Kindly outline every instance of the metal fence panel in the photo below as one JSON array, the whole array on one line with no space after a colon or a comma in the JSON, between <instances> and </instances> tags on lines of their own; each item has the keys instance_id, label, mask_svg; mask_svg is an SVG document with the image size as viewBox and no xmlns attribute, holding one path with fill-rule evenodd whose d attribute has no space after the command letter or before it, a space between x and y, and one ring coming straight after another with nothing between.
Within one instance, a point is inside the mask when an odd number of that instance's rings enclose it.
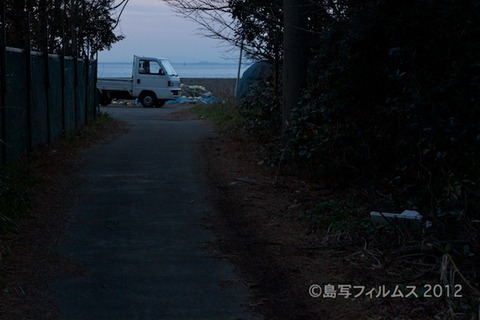
<instances>
[{"instance_id":1,"label":"metal fence panel","mask_svg":"<svg viewBox=\"0 0 480 320\"><path fill-rule=\"evenodd\" d=\"M89 107L88 112L88 117L89 115L88 121L92 121L95 117L96 107L98 104L96 98L97 91L95 83L96 83L96 78L97 66L96 68L97 61L90 61L89 64L89 74L87 85L88 83L88 89L89 93L88 98L89 99L88 104Z\"/></svg>"},{"instance_id":2,"label":"metal fence panel","mask_svg":"<svg viewBox=\"0 0 480 320\"><path fill-rule=\"evenodd\" d=\"M0 94L5 100L4 112L5 132L5 152L1 151L0 156L3 163L10 163L14 162L31 149L45 144L71 129L82 126L95 117L96 107L95 103L96 87L95 83L96 61L89 61L88 65L82 60L75 61L74 59L67 57L62 61L61 57L50 55L47 61L45 55L33 52L27 61L27 53L22 49L8 48L5 52L5 86L1 86Z\"/></svg>"},{"instance_id":3,"label":"metal fence panel","mask_svg":"<svg viewBox=\"0 0 480 320\"><path fill-rule=\"evenodd\" d=\"M27 117L27 96L28 92L27 85L26 53L6 52L6 57L7 61L6 68L6 73L7 81L6 86L5 101L6 135L5 139L6 147L6 162L13 162L20 158L28 149L28 145L27 130L28 126Z\"/></svg>"},{"instance_id":4,"label":"metal fence panel","mask_svg":"<svg viewBox=\"0 0 480 320\"><path fill-rule=\"evenodd\" d=\"M85 64L84 60L77 60L77 79L76 96L77 100L76 109L77 114L76 121L76 125L79 126L85 124L86 118L86 107L85 109L86 103L86 85L85 81L86 77L85 72Z\"/></svg>"},{"instance_id":5,"label":"metal fence panel","mask_svg":"<svg viewBox=\"0 0 480 320\"><path fill-rule=\"evenodd\" d=\"M47 111L46 73L47 73L44 57L39 55L31 55L31 64L32 68L31 73L32 80L31 87L31 110L32 122L31 126L32 144L33 148L46 144L49 139Z\"/></svg>"},{"instance_id":6,"label":"metal fence panel","mask_svg":"<svg viewBox=\"0 0 480 320\"><path fill-rule=\"evenodd\" d=\"M49 89L48 93L49 95L50 123L51 137L54 138L59 137L63 132L63 118L62 91L61 62L59 57L49 57Z\"/></svg>"},{"instance_id":7,"label":"metal fence panel","mask_svg":"<svg viewBox=\"0 0 480 320\"><path fill-rule=\"evenodd\" d=\"M71 129L75 128L75 116L76 112L75 107L76 103L75 98L75 92L74 88L75 84L74 77L74 66L73 59L69 58L65 58L64 74L65 74L64 94L65 98L64 104L65 116L65 130L67 131Z\"/></svg>"}]
</instances>

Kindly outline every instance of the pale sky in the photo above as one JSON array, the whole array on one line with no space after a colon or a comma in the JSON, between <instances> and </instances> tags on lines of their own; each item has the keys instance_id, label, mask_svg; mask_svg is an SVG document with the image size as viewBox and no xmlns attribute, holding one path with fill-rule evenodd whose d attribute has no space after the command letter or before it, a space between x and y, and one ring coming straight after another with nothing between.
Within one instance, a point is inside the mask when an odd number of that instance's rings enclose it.
<instances>
[{"instance_id":1,"label":"pale sky","mask_svg":"<svg viewBox=\"0 0 480 320\"><path fill-rule=\"evenodd\" d=\"M231 52L231 46L221 41L207 38L199 34L199 25L176 14L162 0L130 0L121 18L121 22L115 30L115 34L123 34L126 38L119 42L115 43L110 51L99 52L99 62L131 62L134 54L144 56L162 57L176 63L189 62L233 62L238 61L238 51Z\"/></svg>"}]
</instances>

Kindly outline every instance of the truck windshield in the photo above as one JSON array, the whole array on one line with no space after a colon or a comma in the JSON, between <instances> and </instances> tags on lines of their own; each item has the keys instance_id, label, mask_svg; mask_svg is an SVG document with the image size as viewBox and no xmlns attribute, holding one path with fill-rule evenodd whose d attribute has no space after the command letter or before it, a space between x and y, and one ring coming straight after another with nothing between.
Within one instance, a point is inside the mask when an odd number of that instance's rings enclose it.
<instances>
[{"instance_id":1,"label":"truck windshield","mask_svg":"<svg viewBox=\"0 0 480 320\"><path fill-rule=\"evenodd\" d=\"M161 60L162 64L163 65L165 70L168 75L173 76L178 76L178 75L174 68L170 63L169 61L165 60Z\"/></svg>"}]
</instances>

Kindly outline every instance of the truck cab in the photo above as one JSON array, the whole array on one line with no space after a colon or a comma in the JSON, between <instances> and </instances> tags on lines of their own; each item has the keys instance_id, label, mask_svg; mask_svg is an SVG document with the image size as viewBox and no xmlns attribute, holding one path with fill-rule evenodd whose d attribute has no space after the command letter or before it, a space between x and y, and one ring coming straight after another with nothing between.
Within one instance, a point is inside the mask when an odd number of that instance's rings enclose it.
<instances>
[{"instance_id":1,"label":"truck cab","mask_svg":"<svg viewBox=\"0 0 480 320\"><path fill-rule=\"evenodd\" d=\"M133 85L133 96L138 97L142 105L152 106L162 104L162 105L168 100L177 98L180 93L180 78L168 60L146 57L140 57L134 56Z\"/></svg>"},{"instance_id":2,"label":"truck cab","mask_svg":"<svg viewBox=\"0 0 480 320\"><path fill-rule=\"evenodd\" d=\"M168 60L162 58L144 57L134 56L132 74L132 78L99 78L96 85L100 95L100 103L107 106L113 98L128 99L133 99L138 98L141 104L145 107L160 107L164 105L166 101L178 98L180 95L180 78L173 67Z\"/></svg>"}]
</instances>

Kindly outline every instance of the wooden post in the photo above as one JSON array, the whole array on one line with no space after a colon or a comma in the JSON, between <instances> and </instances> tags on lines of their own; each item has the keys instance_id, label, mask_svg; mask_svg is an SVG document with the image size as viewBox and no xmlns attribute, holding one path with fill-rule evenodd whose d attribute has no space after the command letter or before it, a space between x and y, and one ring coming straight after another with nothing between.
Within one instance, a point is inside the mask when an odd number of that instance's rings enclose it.
<instances>
[{"instance_id":1,"label":"wooden post","mask_svg":"<svg viewBox=\"0 0 480 320\"><path fill-rule=\"evenodd\" d=\"M47 1L43 0L41 3L43 7L43 16L44 22L43 20L44 43L44 65L45 71L44 80L45 84L46 106L47 133L48 143L52 141L50 104L50 95L49 97L50 89L50 85L49 62L48 37L48 18Z\"/></svg>"},{"instance_id":2,"label":"wooden post","mask_svg":"<svg viewBox=\"0 0 480 320\"><path fill-rule=\"evenodd\" d=\"M0 122L1 130L0 128L1 162L3 165L6 164L7 157L6 154L7 151L6 130L6 83L7 79L6 74L6 48L7 44L6 39L6 19L5 0L0 0L0 8L1 24L2 22L1 28L0 59Z\"/></svg>"},{"instance_id":3,"label":"wooden post","mask_svg":"<svg viewBox=\"0 0 480 320\"><path fill-rule=\"evenodd\" d=\"M30 12L27 1L25 1L25 12L27 23L26 29L27 31L25 54L26 68L26 93L27 123L27 150L30 151L33 149L33 136L32 107L32 72L31 49L31 32L30 28L31 26L30 21L31 17Z\"/></svg>"},{"instance_id":4,"label":"wooden post","mask_svg":"<svg viewBox=\"0 0 480 320\"><path fill-rule=\"evenodd\" d=\"M66 39L65 25L67 20L66 5L66 0L62 0L63 7L62 24L62 50L60 58L61 80L61 94L62 116L62 133L65 134L66 132L66 114L65 110L66 106L65 87L65 64L66 44L67 40Z\"/></svg>"}]
</instances>

